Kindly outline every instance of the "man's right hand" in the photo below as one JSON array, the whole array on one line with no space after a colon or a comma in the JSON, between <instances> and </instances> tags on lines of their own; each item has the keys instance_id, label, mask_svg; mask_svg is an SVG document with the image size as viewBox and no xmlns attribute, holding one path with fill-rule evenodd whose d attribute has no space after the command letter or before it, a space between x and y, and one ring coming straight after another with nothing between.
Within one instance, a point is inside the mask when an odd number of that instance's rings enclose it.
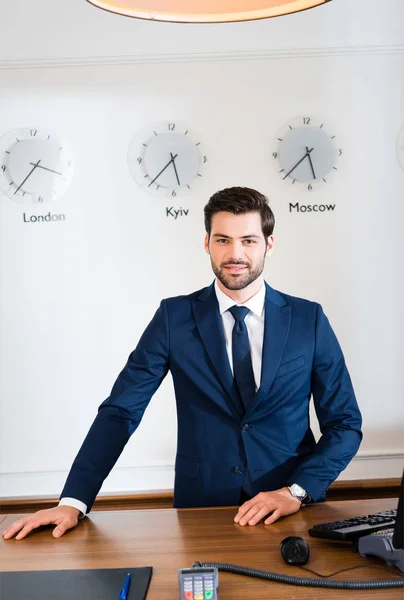
<instances>
[{"instance_id":1,"label":"man's right hand","mask_svg":"<svg viewBox=\"0 0 404 600\"><path fill-rule=\"evenodd\" d=\"M50 509L41 510L29 516L20 519L16 521L5 530L3 534L3 539L8 539L16 535L17 540L22 539L33 530L41 526L52 524L58 525L52 532L53 537L58 538L62 536L67 530L76 526L78 522L80 511L73 507L65 505L61 505Z\"/></svg>"}]
</instances>

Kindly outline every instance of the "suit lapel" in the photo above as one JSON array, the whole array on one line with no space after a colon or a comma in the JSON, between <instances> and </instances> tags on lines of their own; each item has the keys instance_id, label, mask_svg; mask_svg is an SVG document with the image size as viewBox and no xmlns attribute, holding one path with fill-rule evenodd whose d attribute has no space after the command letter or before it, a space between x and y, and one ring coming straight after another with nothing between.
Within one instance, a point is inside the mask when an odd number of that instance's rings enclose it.
<instances>
[{"instance_id":1,"label":"suit lapel","mask_svg":"<svg viewBox=\"0 0 404 600\"><path fill-rule=\"evenodd\" d=\"M261 379L260 386L253 401L247 409L246 417L255 410L262 400L267 396L281 361L289 333L291 318L291 307L286 302L282 296L265 283L266 287L264 335L262 356Z\"/></svg>"},{"instance_id":2,"label":"suit lapel","mask_svg":"<svg viewBox=\"0 0 404 600\"><path fill-rule=\"evenodd\" d=\"M213 366L219 377L223 386L240 414L243 414L242 404L236 388L229 362L226 347L221 316L220 316L217 298L214 288L214 283L212 285L204 289L198 297L192 301L193 312L196 325L204 346Z\"/></svg>"}]
</instances>

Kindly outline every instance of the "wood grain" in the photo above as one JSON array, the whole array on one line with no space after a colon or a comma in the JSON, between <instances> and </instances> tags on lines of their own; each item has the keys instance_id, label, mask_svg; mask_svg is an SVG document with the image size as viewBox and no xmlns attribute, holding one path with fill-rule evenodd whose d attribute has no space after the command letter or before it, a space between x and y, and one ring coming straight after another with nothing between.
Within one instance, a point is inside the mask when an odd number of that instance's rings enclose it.
<instances>
[{"instance_id":1,"label":"wood grain","mask_svg":"<svg viewBox=\"0 0 404 600\"><path fill-rule=\"evenodd\" d=\"M386 498L394 498L398 496L401 482L401 478L384 478L382 479L369 479L336 481L330 487L327 493L327 501ZM162 490L158 491L146 492L132 494L109 494L99 495L96 500L93 509L98 511L105 510L130 510L156 508L171 508L173 503L173 490ZM0 514L30 513L39 510L53 507L59 502L57 497L20 497L18 498L2 498L0 506Z\"/></svg>"},{"instance_id":2,"label":"wood grain","mask_svg":"<svg viewBox=\"0 0 404 600\"><path fill-rule=\"evenodd\" d=\"M307 539L310 545L311 557L307 566L321 573L329 573L338 569L364 564L365 568L336 576L340 579L384 579L394 577L379 569L369 569L369 563L384 565L379 559L365 559L353 552L348 544L328 541L309 537L307 531L314 524L397 507L397 500L378 500L327 502L302 508L297 514L285 518L270 526L240 527L233 522L237 507L92 512L76 528L58 540L51 537L51 527L43 528L20 541L12 540L0 540L0 569L6 571L153 566L154 572L147 600L172 600L178 597L177 569L191 566L194 561L222 561L292 575L312 577L298 568L286 565L281 558L279 547L281 540L288 535L298 535ZM258 580L227 573L219 573L219 600L256 600L275 598L292 600L333 598L340 599L353 595L359 599L380 599L403 599L403 589L347 591L297 587ZM0 525L1 533L16 519L16 515L10 515Z\"/></svg>"}]
</instances>

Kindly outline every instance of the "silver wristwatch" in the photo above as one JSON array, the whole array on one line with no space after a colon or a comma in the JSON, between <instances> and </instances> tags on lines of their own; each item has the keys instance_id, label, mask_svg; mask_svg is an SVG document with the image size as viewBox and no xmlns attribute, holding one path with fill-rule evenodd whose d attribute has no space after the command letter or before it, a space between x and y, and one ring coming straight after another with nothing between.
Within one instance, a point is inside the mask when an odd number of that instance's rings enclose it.
<instances>
[{"instance_id":1,"label":"silver wristwatch","mask_svg":"<svg viewBox=\"0 0 404 600\"><path fill-rule=\"evenodd\" d=\"M310 496L306 491L306 490L296 483L292 483L288 488L292 496L293 496L301 501L302 505L307 503L311 501L311 497Z\"/></svg>"}]
</instances>

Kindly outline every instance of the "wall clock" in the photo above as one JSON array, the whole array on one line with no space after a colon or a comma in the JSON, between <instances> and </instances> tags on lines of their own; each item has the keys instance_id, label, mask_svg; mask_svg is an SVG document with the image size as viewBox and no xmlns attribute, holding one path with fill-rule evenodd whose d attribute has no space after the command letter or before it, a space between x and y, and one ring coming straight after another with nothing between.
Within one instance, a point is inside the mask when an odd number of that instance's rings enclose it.
<instances>
[{"instance_id":1,"label":"wall clock","mask_svg":"<svg viewBox=\"0 0 404 600\"><path fill-rule=\"evenodd\" d=\"M0 138L0 188L4 194L16 201L22 203L43 203L59 197L65 192L73 177L73 160L69 149L64 141L57 139L47 132L31 127L10 130Z\"/></svg>"},{"instance_id":2,"label":"wall clock","mask_svg":"<svg viewBox=\"0 0 404 600\"><path fill-rule=\"evenodd\" d=\"M282 180L296 188L312 191L323 186L329 182L338 169L339 158L343 153L337 142L335 133L322 118L306 115L290 119L279 132L276 137L272 154L272 160Z\"/></svg>"},{"instance_id":3,"label":"wall clock","mask_svg":"<svg viewBox=\"0 0 404 600\"><path fill-rule=\"evenodd\" d=\"M404 170L404 125L403 125L400 130L397 139L396 148L398 161L402 169Z\"/></svg>"},{"instance_id":4,"label":"wall clock","mask_svg":"<svg viewBox=\"0 0 404 600\"><path fill-rule=\"evenodd\" d=\"M171 122L161 122L140 131L131 142L128 154L128 162L130 171L136 182L146 191L151 194L164 197L188 194L192 192L202 177L207 160L200 138L179 122L173 121Z\"/></svg>"}]
</instances>

